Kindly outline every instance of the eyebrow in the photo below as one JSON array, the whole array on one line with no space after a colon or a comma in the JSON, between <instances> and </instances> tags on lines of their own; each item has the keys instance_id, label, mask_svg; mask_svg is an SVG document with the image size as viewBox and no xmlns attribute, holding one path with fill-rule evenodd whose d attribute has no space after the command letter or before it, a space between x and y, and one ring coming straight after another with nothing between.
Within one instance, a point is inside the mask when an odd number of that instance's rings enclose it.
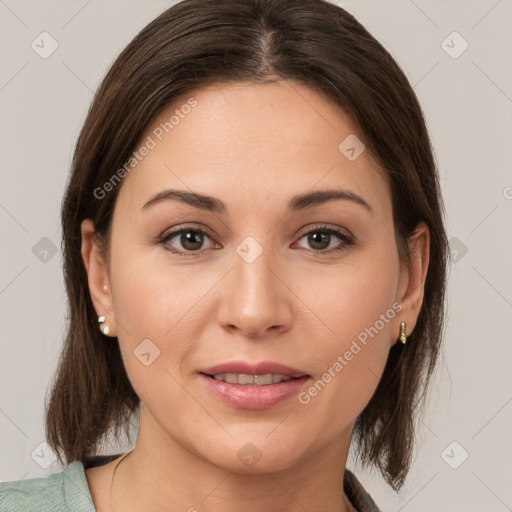
<instances>
[{"instance_id":1,"label":"eyebrow","mask_svg":"<svg viewBox=\"0 0 512 512\"><path fill-rule=\"evenodd\" d=\"M154 205L167 200L177 200L197 208L215 213L224 214L228 211L225 203L214 197L193 192L189 192L181 190L168 189L158 193L151 197L144 205L141 210L145 210ZM343 200L350 201L365 208L369 212L373 214L372 208L363 198L351 191L340 189L333 189L331 190L323 190L296 195L288 202L288 210L293 211L297 211L320 205L327 202L335 200Z\"/></svg>"}]
</instances>

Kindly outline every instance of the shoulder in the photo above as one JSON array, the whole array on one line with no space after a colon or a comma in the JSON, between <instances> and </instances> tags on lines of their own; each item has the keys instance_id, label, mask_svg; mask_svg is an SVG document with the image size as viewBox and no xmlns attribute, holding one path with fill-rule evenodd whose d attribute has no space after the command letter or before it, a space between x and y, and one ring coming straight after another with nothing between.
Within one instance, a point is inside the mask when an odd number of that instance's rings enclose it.
<instances>
[{"instance_id":1,"label":"shoulder","mask_svg":"<svg viewBox=\"0 0 512 512\"><path fill-rule=\"evenodd\" d=\"M75 461L70 464L62 471L46 477L0 483L0 512L65 512L69 511L78 512L95 512L94 506L85 475L83 462Z\"/></svg>"}]
</instances>

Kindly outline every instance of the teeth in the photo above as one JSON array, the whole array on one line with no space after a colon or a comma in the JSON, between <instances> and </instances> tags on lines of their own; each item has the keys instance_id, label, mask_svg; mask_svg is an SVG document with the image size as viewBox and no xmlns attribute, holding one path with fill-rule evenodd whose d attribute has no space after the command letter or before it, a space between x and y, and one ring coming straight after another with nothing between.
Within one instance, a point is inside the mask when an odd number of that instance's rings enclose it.
<instances>
[{"instance_id":1,"label":"teeth","mask_svg":"<svg viewBox=\"0 0 512 512\"><path fill-rule=\"evenodd\" d=\"M231 384L248 385L267 385L291 380L291 377L278 374L254 375L227 373L225 374L218 374L213 376L214 379L218 381L223 381Z\"/></svg>"}]
</instances>

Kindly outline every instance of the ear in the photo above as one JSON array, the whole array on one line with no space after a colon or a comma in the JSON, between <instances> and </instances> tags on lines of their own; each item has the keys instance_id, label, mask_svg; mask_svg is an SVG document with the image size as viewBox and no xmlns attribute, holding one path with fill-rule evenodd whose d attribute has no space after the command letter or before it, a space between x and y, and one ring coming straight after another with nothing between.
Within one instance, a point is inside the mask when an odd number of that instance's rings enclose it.
<instances>
[{"instance_id":1,"label":"ear","mask_svg":"<svg viewBox=\"0 0 512 512\"><path fill-rule=\"evenodd\" d=\"M81 224L81 233L82 239L81 252L88 278L88 283L92 301L98 317L105 316L105 321L99 324L99 328L107 335L112 337L116 336L116 326L113 311L113 304L110 287L110 283L106 263L100 253L100 250L95 235L94 223L89 219L85 219ZM107 332L104 328L108 326Z\"/></svg>"},{"instance_id":2,"label":"ear","mask_svg":"<svg viewBox=\"0 0 512 512\"><path fill-rule=\"evenodd\" d=\"M406 334L410 335L415 326L422 306L424 294L424 287L429 263L430 247L430 233L428 227L424 222L420 222L416 227L413 233L408 239L408 245L410 257L410 263L403 266L400 279L397 299L402 305L402 309L397 317L398 323L406 322ZM398 337L391 339L391 345L395 344L398 339L400 330L399 325L395 330Z\"/></svg>"}]
</instances>

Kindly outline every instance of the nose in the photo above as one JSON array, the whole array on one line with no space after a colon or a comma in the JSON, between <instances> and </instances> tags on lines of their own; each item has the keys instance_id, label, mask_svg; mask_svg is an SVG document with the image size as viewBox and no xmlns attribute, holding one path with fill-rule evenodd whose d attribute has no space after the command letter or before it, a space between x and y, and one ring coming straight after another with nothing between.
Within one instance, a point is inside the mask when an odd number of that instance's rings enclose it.
<instances>
[{"instance_id":1,"label":"nose","mask_svg":"<svg viewBox=\"0 0 512 512\"><path fill-rule=\"evenodd\" d=\"M224 328L248 338L263 338L271 333L275 334L290 328L292 319L292 294L286 285L286 280L283 269L276 258L272 258L271 249L265 249L254 261L248 260L236 253L233 259L233 268L223 281L222 296L218 312L218 322Z\"/></svg>"}]
</instances>

